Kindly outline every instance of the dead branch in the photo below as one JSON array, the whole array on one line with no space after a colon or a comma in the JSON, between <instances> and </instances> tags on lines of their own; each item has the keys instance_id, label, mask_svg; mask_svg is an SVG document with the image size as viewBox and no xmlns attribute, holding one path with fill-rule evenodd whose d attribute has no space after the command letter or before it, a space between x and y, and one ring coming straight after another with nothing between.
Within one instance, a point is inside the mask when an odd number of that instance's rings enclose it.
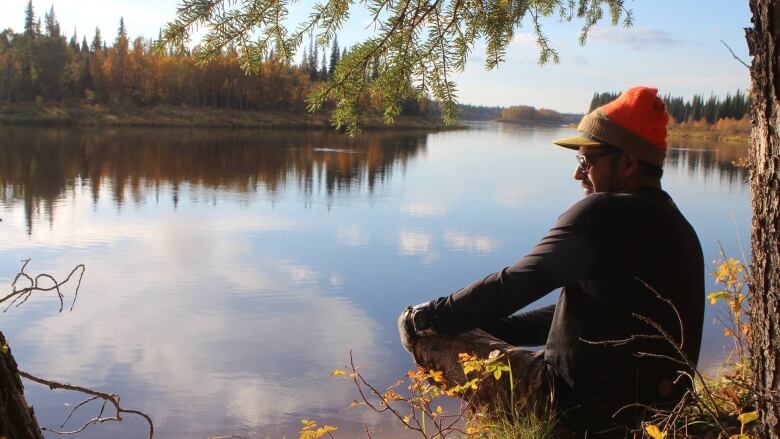
<instances>
[{"instance_id":1,"label":"dead branch","mask_svg":"<svg viewBox=\"0 0 780 439\"><path fill-rule=\"evenodd\" d=\"M31 259L22 260L22 266L11 284L12 291L0 299L0 304L10 300L10 304L2 311L5 312L13 306L19 307L23 304L30 298L33 293L42 293L56 291L60 304L59 312L62 312L64 305L64 295L61 288L66 284L78 273L78 280L74 292L73 300L70 307L71 312L74 307L85 271L85 266L80 264L73 268L65 279L61 281L57 281L53 276L45 273L32 277L24 271ZM17 285L21 281L25 281L28 285L21 288ZM41 285L42 280L51 285Z\"/></svg>"},{"instance_id":2,"label":"dead branch","mask_svg":"<svg viewBox=\"0 0 780 439\"><path fill-rule=\"evenodd\" d=\"M122 414L134 414L143 417L149 425L149 439L153 439L154 427L151 417L139 410L121 408L119 400L119 395L106 393L79 386L43 379L23 371L19 370L18 375L34 382L48 386L51 390L58 389L64 389L79 392L90 396L89 398L76 405L60 427L63 428L73 414L75 412L89 402L98 399L102 399L104 403L98 415L88 420L75 430L69 431L61 431L42 427L43 430L52 432L58 434L75 434L80 432L92 425L100 423L122 421ZM106 403L110 403L114 408L114 415L102 417Z\"/></svg>"},{"instance_id":3,"label":"dead branch","mask_svg":"<svg viewBox=\"0 0 780 439\"><path fill-rule=\"evenodd\" d=\"M734 58L743 65L749 69L751 67L750 66L737 56L729 46L722 40L720 40L722 44L726 47Z\"/></svg>"}]
</instances>

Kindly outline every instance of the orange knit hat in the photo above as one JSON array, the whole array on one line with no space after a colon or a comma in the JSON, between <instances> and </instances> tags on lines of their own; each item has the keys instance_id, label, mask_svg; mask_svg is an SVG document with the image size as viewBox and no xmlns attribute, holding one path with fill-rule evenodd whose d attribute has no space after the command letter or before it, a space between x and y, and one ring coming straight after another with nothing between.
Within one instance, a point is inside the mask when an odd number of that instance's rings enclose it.
<instances>
[{"instance_id":1,"label":"orange knit hat","mask_svg":"<svg viewBox=\"0 0 780 439\"><path fill-rule=\"evenodd\" d=\"M614 146L632 154L640 159L659 166L663 164L666 153L666 128L669 118L663 102L657 95L657 89L648 87L639 86L630 89L621 94L617 99L584 116L577 128L581 135L576 137L556 140L555 144L576 150L581 146L587 147L598 146L606 144Z\"/></svg>"}]
</instances>

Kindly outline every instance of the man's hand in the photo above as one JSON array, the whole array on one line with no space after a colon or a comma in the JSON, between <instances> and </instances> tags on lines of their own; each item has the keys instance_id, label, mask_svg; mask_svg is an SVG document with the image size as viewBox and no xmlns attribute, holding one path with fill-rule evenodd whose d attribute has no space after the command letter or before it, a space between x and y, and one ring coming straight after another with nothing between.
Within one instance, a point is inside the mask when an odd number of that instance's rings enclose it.
<instances>
[{"instance_id":1,"label":"man's hand","mask_svg":"<svg viewBox=\"0 0 780 439\"><path fill-rule=\"evenodd\" d=\"M411 353L413 352L413 346L418 337L414 329L412 318L412 313L413 307L407 306L400 315L398 321L398 327L401 343L406 350Z\"/></svg>"},{"instance_id":2,"label":"man's hand","mask_svg":"<svg viewBox=\"0 0 780 439\"><path fill-rule=\"evenodd\" d=\"M419 337L424 336L433 335L437 333L435 328L433 310L431 302L427 302L418 305L406 307L399 317L398 324L400 338L405 349L411 353L413 345Z\"/></svg>"}]
</instances>

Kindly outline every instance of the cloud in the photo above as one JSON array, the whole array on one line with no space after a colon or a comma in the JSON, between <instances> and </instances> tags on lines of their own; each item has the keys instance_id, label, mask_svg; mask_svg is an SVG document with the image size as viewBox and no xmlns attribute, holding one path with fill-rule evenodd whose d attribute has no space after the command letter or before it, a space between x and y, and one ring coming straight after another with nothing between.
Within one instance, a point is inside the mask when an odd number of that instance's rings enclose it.
<instances>
[{"instance_id":1,"label":"cloud","mask_svg":"<svg viewBox=\"0 0 780 439\"><path fill-rule=\"evenodd\" d=\"M351 226L339 229L336 234L336 238L340 244L352 247L366 246L369 242L369 233L356 224Z\"/></svg>"},{"instance_id":2,"label":"cloud","mask_svg":"<svg viewBox=\"0 0 780 439\"><path fill-rule=\"evenodd\" d=\"M589 37L594 40L605 40L625 47L630 50L646 50L652 48L669 48L681 46L684 42L676 39L668 32L663 30L644 27L621 28L617 27L608 27L606 28L595 28L590 32Z\"/></svg>"},{"instance_id":3,"label":"cloud","mask_svg":"<svg viewBox=\"0 0 780 439\"><path fill-rule=\"evenodd\" d=\"M527 48L536 47L536 37L529 33L522 33L516 34L513 38L512 43L522 48Z\"/></svg>"},{"instance_id":4,"label":"cloud","mask_svg":"<svg viewBox=\"0 0 780 439\"><path fill-rule=\"evenodd\" d=\"M430 263L438 260L440 256L434 247L432 235L428 232L414 231L403 229L399 232L398 243L398 253L407 256L420 256L424 263Z\"/></svg>"},{"instance_id":5,"label":"cloud","mask_svg":"<svg viewBox=\"0 0 780 439\"><path fill-rule=\"evenodd\" d=\"M465 233L453 231L446 231L443 238L446 245L451 248L457 251L462 251L471 253L486 254L490 253L499 245L499 241L484 235L472 235Z\"/></svg>"},{"instance_id":6,"label":"cloud","mask_svg":"<svg viewBox=\"0 0 780 439\"><path fill-rule=\"evenodd\" d=\"M431 249L432 237L429 233L424 232L410 231L405 229L400 231L399 235L398 252L404 255L422 255L426 253Z\"/></svg>"},{"instance_id":7,"label":"cloud","mask_svg":"<svg viewBox=\"0 0 780 439\"><path fill-rule=\"evenodd\" d=\"M401 205L401 211L412 216L419 216L424 217L435 216L440 217L446 215L448 209L443 204L434 202L413 202Z\"/></svg>"}]
</instances>

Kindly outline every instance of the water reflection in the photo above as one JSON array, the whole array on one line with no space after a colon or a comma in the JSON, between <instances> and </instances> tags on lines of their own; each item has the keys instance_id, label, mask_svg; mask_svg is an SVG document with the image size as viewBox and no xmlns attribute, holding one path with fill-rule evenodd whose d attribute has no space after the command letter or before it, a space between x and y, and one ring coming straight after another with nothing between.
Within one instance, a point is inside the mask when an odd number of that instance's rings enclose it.
<instances>
[{"instance_id":1,"label":"water reflection","mask_svg":"<svg viewBox=\"0 0 780 439\"><path fill-rule=\"evenodd\" d=\"M89 187L94 203L102 196L111 196L120 209L129 197L134 203L143 203L149 191L159 200L161 186L169 185L172 203L178 204L182 185L241 193L265 193L272 199L292 185L305 196L320 192L330 197L343 193L366 191L370 194L390 178L396 166L405 167L407 161L425 152L425 134L371 133L355 138L334 133L317 131L292 132L288 131L125 129L104 130L7 128L0 128L0 198L5 204L23 203L29 234L32 230L35 215L42 215L52 222L54 204L77 186ZM747 176L744 169L732 163L744 156L745 145L733 143L716 143L692 140L671 142L666 165L667 174L685 174L734 186L742 184ZM447 208L438 202L411 202L401 207L402 212L415 216L445 216ZM515 206L527 197L523 187L503 187L501 197L507 206Z\"/></svg>"},{"instance_id":2,"label":"water reflection","mask_svg":"<svg viewBox=\"0 0 780 439\"><path fill-rule=\"evenodd\" d=\"M686 174L691 177L700 177L705 181L712 181L732 187L742 186L748 177L745 167L736 166L735 162L745 159L748 145L742 143L724 142L711 142L693 139L686 140L674 140L670 145L664 168L667 174Z\"/></svg>"},{"instance_id":3,"label":"water reflection","mask_svg":"<svg viewBox=\"0 0 780 439\"><path fill-rule=\"evenodd\" d=\"M574 152L551 146L551 139L570 136L572 130L560 128L502 128L486 124L478 130L436 133L370 133L356 139L325 132L295 132L188 130L81 130L0 128L0 191L4 233L0 233L0 276L10 276L21 258L32 257L36 270L58 273L77 262L89 267L75 312L57 316L52 298L33 299L23 310L3 315L3 329L28 370L122 394L125 404L153 413L160 438L199 437L234 434L247 437L295 437L303 416L339 426L339 437L360 437L363 423L371 425L373 438L398 438L404 434L362 411L344 411L355 396L350 385L330 379L328 371L342 367L350 349L377 386L389 386L411 366L411 360L398 344L395 318L403 306L443 295L517 260L544 235L558 215L583 195L572 178ZM719 239L730 254L738 254L731 239L735 225L728 215L713 215L711 206L736 210L736 219L749 218L743 170L730 165L745 150L741 145L672 146L664 185L699 233L707 260L717 254ZM58 425L72 400L29 385L30 399L44 425ZM723 350L720 326L705 326L704 361L716 362ZM84 438L138 437L145 426L100 426ZM555 292L542 300L554 303Z\"/></svg>"},{"instance_id":4,"label":"water reflection","mask_svg":"<svg viewBox=\"0 0 780 439\"><path fill-rule=\"evenodd\" d=\"M292 186L306 196L320 191L330 198L342 193L366 191L370 194L390 178L394 170L425 150L425 133L370 133L356 138L325 131L285 131L134 129L85 130L81 129L38 129L11 127L0 129L0 195L5 204L24 203L28 232L32 231L33 217L41 213L52 222L53 205L77 186L90 187L94 203L102 196L101 189L108 188L111 197L120 209L129 197L135 203L142 203L150 192L159 198L161 186L171 186L172 203L178 204L182 185L240 193L264 192L272 199Z\"/></svg>"}]
</instances>

